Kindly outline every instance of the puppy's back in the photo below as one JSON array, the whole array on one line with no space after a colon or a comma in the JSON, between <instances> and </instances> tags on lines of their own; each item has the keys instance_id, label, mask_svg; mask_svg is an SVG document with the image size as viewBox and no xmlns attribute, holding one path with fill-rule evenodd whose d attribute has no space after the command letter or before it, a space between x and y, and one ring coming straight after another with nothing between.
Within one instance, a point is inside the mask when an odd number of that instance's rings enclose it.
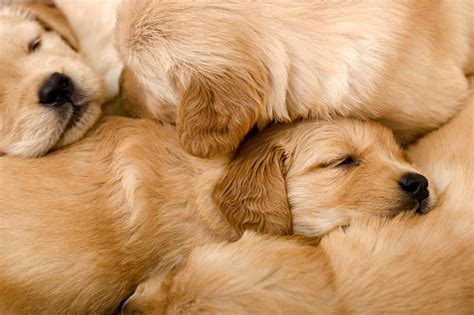
<instances>
[{"instance_id":1,"label":"puppy's back","mask_svg":"<svg viewBox=\"0 0 474 315\"><path fill-rule=\"evenodd\" d=\"M474 310L474 267L473 232L464 224L445 228L446 222L455 221L448 208L439 208L441 215L434 214L426 220L403 217L390 221L378 218L357 221L346 231L336 231L323 240L319 248L306 245L298 241L247 233L236 243L224 245L208 245L194 250L185 267L174 274L149 280L140 286L124 307L124 314L132 314L136 311L152 314L202 314L338 314L342 313L367 314L395 313L400 314L432 313L447 314L471 314Z\"/></svg>"},{"instance_id":2,"label":"puppy's back","mask_svg":"<svg viewBox=\"0 0 474 315\"><path fill-rule=\"evenodd\" d=\"M323 252L301 240L262 236L247 231L240 240L234 243L208 245L194 250L185 268L177 273L166 278L157 278L146 284L136 292L147 292L143 295L137 293L127 302L124 312L130 314L137 310L147 313L175 314L179 313L194 314L306 314L323 313L340 313L343 309L335 296L332 270Z\"/></svg>"}]
</instances>

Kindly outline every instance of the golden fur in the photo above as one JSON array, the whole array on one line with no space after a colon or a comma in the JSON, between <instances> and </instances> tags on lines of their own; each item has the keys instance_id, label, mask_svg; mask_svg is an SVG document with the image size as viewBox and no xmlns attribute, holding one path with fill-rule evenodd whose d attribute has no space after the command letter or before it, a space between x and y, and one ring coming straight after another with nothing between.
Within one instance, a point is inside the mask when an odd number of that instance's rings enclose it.
<instances>
[{"instance_id":1,"label":"golden fur","mask_svg":"<svg viewBox=\"0 0 474 315\"><path fill-rule=\"evenodd\" d=\"M32 2L28 1L14 1L18 3L7 6L0 5L0 71L1 75L0 88L0 155L14 155L30 157L43 155L49 151L64 146L80 139L99 117L101 104L103 100L103 82L89 67L77 52L78 43L65 18L57 8L52 5L50 0ZM74 119L74 106L70 104L61 111L42 106L38 97L38 92L44 81L55 72L65 74L71 78L77 93L71 97L77 108L82 108L83 114L74 126L69 127L69 122ZM37 45L34 51L29 48L35 41Z\"/></svg>"},{"instance_id":2,"label":"golden fur","mask_svg":"<svg viewBox=\"0 0 474 315\"><path fill-rule=\"evenodd\" d=\"M220 178L213 193L213 198L229 223L239 232L248 229L275 234L288 233L293 229L296 233L308 236L318 236L328 232L335 227L348 224L353 217L365 214L391 216L405 209L415 210L419 205L411 199L400 204L400 198L405 199L398 185L398 180L403 174L415 170L406 164L391 132L380 125L372 123L364 123L371 128L361 128L361 122L353 120L342 120L344 124L331 122L301 122L297 124L276 126L269 128L245 141L227 165L224 176ZM349 158L354 161L349 164L343 164ZM361 197L371 191L370 198Z\"/></svg>"},{"instance_id":3,"label":"golden fur","mask_svg":"<svg viewBox=\"0 0 474 315\"><path fill-rule=\"evenodd\" d=\"M135 101L128 107L146 107L130 111L177 124L180 140L188 152L203 157L235 150L252 126L265 127L270 121L287 122L302 118L326 118L341 116L378 120L395 131L397 138L406 143L445 122L456 113L466 97L468 86L464 74L474 71L474 3L469 0L347 1L248 1L124 0L118 14L116 33L116 45L122 60L132 74L128 77L136 81L130 85L140 89L128 93L142 93L140 102Z\"/></svg>"},{"instance_id":4,"label":"golden fur","mask_svg":"<svg viewBox=\"0 0 474 315\"><path fill-rule=\"evenodd\" d=\"M139 286L134 294L122 307L122 314L337 314L345 313L360 314L472 314L474 310L474 247L473 210L474 146L473 137L474 97L473 93L464 109L447 125L427 136L407 151L408 156L425 172L431 176L441 194L439 205L424 217L409 217L403 215L391 220L373 217L354 220L349 228L337 230L322 239L318 247L313 247L300 240L273 236L262 236L247 232L238 242L207 245L194 249L184 267L167 275L158 275Z\"/></svg>"},{"instance_id":5,"label":"golden fur","mask_svg":"<svg viewBox=\"0 0 474 315\"><path fill-rule=\"evenodd\" d=\"M232 202L219 200L235 197L236 189L228 180L234 176L235 164L226 157L210 160L194 157L181 148L175 128L148 120L135 120L128 118L109 118L92 130L86 138L66 148L37 159L0 158L0 272L0 313L26 314L37 313L102 313L115 311L121 301L131 295L138 284L154 274L165 274L182 265L192 248L209 243L236 240L244 228L262 229L268 232L291 232L306 235L321 235L341 225L349 224L351 218L368 215L390 215L415 208L414 202L402 194L397 181L403 173L414 170L402 157L390 131L375 123L340 119L333 122L301 122L293 125L271 128L266 132L268 138L258 135L248 144L257 150L248 154L248 159L236 156L250 186L260 190L262 201L248 200L244 212L250 209L259 220L256 226L246 224L252 217L246 218L236 231L229 226L217 205ZM252 173L245 169L255 163L258 154L258 167L266 168L266 163L280 163L268 149L278 145L285 154L285 165L271 166L285 169L284 175L277 174L286 186L269 182L265 174ZM286 215L281 216L272 212L268 205L287 197L290 208L274 209ZM358 166L337 164L349 153L361 159ZM342 194L351 184L361 186L349 194ZM218 182L229 189L213 194ZM260 202L266 202L265 212L257 214L261 206ZM243 199L250 192L241 191ZM378 174L383 166L385 174ZM242 183L237 175L236 184ZM384 207L375 207L380 202Z\"/></svg>"}]
</instances>

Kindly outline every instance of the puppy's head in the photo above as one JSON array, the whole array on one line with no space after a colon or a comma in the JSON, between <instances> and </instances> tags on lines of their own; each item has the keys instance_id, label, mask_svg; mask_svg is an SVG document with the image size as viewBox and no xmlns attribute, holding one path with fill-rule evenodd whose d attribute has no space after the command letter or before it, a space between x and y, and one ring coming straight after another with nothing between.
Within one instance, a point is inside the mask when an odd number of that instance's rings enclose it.
<instances>
[{"instance_id":1,"label":"puppy's head","mask_svg":"<svg viewBox=\"0 0 474 315\"><path fill-rule=\"evenodd\" d=\"M0 8L0 155L4 154L31 157L42 155L53 149L62 147L79 139L92 126L99 116L104 90L102 81L86 64L77 52L77 42L65 19L58 10L47 1L27 2Z\"/></svg>"},{"instance_id":2,"label":"puppy's head","mask_svg":"<svg viewBox=\"0 0 474 315\"><path fill-rule=\"evenodd\" d=\"M415 211L423 214L431 208L434 193L428 186L428 181L403 159L402 153L389 130L375 123L341 119L333 122L302 122L287 126L274 126L251 138L244 142L229 165L225 175L216 186L213 196L216 203L230 224L240 231L248 229L272 233L287 233L292 232L309 236L319 236L339 226L349 225L352 218L363 215L392 216L402 211Z\"/></svg>"}]
</instances>

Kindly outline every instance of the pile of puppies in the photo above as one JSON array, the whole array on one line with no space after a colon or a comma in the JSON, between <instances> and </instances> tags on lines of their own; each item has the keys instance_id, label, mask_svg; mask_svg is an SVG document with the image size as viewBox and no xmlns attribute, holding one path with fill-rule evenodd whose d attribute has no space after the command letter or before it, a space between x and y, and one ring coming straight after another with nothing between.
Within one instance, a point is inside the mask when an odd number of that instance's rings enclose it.
<instances>
[{"instance_id":1,"label":"pile of puppies","mask_svg":"<svg viewBox=\"0 0 474 315\"><path fill-rule=\"evenodd\" d=\"M474 82L468 75L474 72L474 3L470 1L286 1L210 1L122 0L115 29L115 47L123 65L120 99L130 117L104 117L99 120L100 110L114 84L104 83L97 65L79 54L84 45L56 5L49 0L17 1L0 6L0 190L0 314L125 314L394 313L473 313L474 307L473 189L474 167L472 124L474 116L474 96L468 94Z\"/></svg>"}]
</instances>

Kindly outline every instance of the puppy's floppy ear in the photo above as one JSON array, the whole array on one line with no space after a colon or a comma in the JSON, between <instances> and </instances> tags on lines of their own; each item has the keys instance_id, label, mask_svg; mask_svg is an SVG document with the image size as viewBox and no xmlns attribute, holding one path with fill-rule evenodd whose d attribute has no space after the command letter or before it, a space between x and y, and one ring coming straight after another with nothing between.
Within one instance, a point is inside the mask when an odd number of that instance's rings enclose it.
<instances>
[{"instance_id":1,"label":"puppy's floppy ear","mask_svg":"<svg viewBox=\"0 0 474 315\"><path fill-rule=\"evenodd\" d=\"M257 121L258 117L263 110L267 81L265 73L255 66L256 69L244 69L237 67L230 67L219 66L210 73L192 69L187 75L186 83L181 87L180 101L177 118L177 130L183 147L192 154L201 157L208 157L220 153L226 153L234 151L245 136Z\"/></svg>"},{"instance_id":2,"label":"puppy's floppy ear","mask_svg":"<svg viewBox=\"0 0 474 315\"><path fill-rule=\"evenodd\" d=\"M79 43L66 18L61 11L57 8L52 0L13 0L12 2L13 6L24 10L33 13L35 18L45 27L53 30L59 34L74 50L79 51Z\"/></svg>"},{"instance_id":3,"label":"puppy's floppy ear","mask_svg":"<svg viewBox=\"0 0 474 315\"><path fill-rule=\"evenodd\" d=\"M287 234L292 232L292 220L286 190L284 174L284 164L286 157L284 149L276 144L274 139L259 136L244 142L227 168L225 175L217 184L213 193L214 201L228 222L240 233L248 229L260 232L275 234Z\"/></svg>"}]
</instances>

